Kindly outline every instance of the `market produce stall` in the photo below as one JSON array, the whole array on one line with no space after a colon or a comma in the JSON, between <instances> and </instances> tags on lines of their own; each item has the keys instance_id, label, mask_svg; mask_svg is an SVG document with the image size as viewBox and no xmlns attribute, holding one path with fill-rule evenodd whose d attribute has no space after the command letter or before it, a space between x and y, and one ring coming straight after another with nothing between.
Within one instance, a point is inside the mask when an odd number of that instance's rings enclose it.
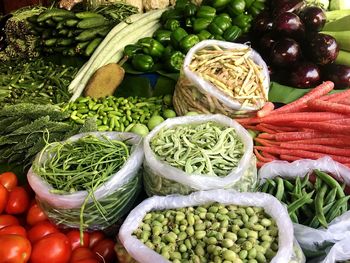
<instances>
[{"instance_id":1,"label":"market produce stall","mask_svg":"<svg viewBox=\"0 0 350 263\"><path fill-rule=\"evenodd\" d=\"M98 1L63 0L23 7L0 15L0 262L100 263L169 262L181 263L280 262L350 262L349 248L350 220L350 136L350 4L343 0L308 0Z\"/></svg>"}]
</instances>

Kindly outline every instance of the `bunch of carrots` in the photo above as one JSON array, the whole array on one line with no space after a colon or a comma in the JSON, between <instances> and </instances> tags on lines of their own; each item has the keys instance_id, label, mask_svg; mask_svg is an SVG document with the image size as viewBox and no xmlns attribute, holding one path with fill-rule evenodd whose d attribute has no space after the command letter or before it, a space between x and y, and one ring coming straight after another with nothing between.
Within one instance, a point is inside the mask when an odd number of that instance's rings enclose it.
<instances>
[{"instance_id":1,"label":"bunch of carrots","mask_svg":"<svg viewBox=\"0 0 350 263\"><path fill-rule=\"evenodd\" d=\"M341 92L330 94L328 93L334 89L334 83L330 81L326 81L313 89L302 97L291 103L276 109L272 103L268 103L258 112L256 117L238 119L236 120L246 128L261 132L254 139L257 145L253 148L258 160L258 168L268 162L275 160L295 161L301 159L317 159L327 155L336 161L346 166L350 167L350 90L345 90Z\"/></svg>"}]
</instances>

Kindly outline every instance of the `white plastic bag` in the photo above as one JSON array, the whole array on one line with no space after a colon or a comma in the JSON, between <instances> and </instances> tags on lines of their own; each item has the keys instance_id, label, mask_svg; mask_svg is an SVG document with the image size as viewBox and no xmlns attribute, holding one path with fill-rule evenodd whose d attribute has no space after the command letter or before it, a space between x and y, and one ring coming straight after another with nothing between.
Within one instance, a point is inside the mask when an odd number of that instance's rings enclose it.
<instances>
[{"instance_id":1,"label":"white plastic bag","mask_svg":"<svg viewBox=\"0 0 350 263\"><path fill-rule=\"evenodd\" d=\"M312 160L306 159L295 161L291 163L284 161L274 161L266 164L259 170L258 177L261 181L261 184L267 178L272 178L279 176L286 178L304 177L308 173L315 169L318 169L327 173L333 174L338 181L343 181L348 185L350 185L350 169L327 156L316 160ZM298 224L294 224L294 228L295 236L305 253L316 252L319 250L324 250L324 246L334 243L345 238L350 235L350 210L342 215L336 218L329 224L327 229L322 228L316 229Z\"/></svg>"},{"instance_id":2,"label":"white plastic bag","mask_svg":"<svg viewBox=\"0 0 350 263\"><path fill-rule=\"evenodd\" d=\"M218 115L203 115L179 117L168 119L152 130L144 139L144 150L145 154L144 167L144 181L145 189L148 195L188 194L194 191L205 190L231 188L242 191L246 191L253 190L256 185L257 177L256 160L253 151L253 141L247 130L235 121L225 116L217 114ZM163 128L171 128L179 125L198 124L207 122L214 122L229 127L233 127L243 143L245 148L244 153L236 168L231 171L226 177L221 177L193 174L188 174L180 169L173 167L167 163L158 159L156 155L151 149L150 144L153 137Z\"/></svg>"},{"instance_id":3,"label":"white plastic bag","mask_svg":"<svg viewBox=\"0 0 350 263\"><path fill-rule=\"evenodd\" d=\"M146 246L134 236L132 234L138 227L146 214L150 211L155 210L171 209L208 204L215 202L226 205L231 204L243 206L248 206L263 207L266 213L270 215L275 220L279 230L279 240L278 238L279 249L276 255L270 263L299 262L305 262L304 256L301 250L294 241L292 223L289 217L286 209L277 199L270 195L262 193L240 193L228 190L212 190L210 191L202 191L193 193L187 196L175 195L163 197L156 196L149 198L144 201L131 211L121 227L119 233L119 239L130 255L140 263L167 263L168 261L160 255Z\"/></svg>"},{"instance_id":4,"label":"white plastic bag","mask_svg":"<svg viewBox=\"0 0 350 263\"><path fill-rule=\"evenodd\" d=\"M218 46L223 49L245 48L249 46L243 44L214 40L205 40L200 42L190 49L185 58L183 68L180 73L180 77L175 88L173 99L175 111L181 116L191 111L208 114L211 113L219 113L233 118L233 117L252 114L263 106L263 104L254 106L242 106L241 103L229 97L223 92L211 83L205 80L189 69L193 57L198 51L207 47ZM251 55L252 60L262 68L262 73L264 78L263 85L265 93L268 94L270 83L269 75L267 65L258 53L252 49Z\"/></svg>"},{"instance_id":5,"label":"white plastic bag","mask_svg":"<svg viewBox=\"0 0 350 263\"><path fill-rule=\"evenodd\" d=\"M328 252L326 257L313 260L310 261L310 263L336 263L341 261L350 260L350 237L348 237L334 244Z\"/></svg>"},{"instance_id":6,"label":"white plastic bag","mask_svg":"<svg viewBox=\"0 0 350 263\"><path fill-rule=\"evenodd\" d=\"M104 219L103 215L92 217L91 210L95 212L97 208L90 198L84 210L84 223L88 224L88 229L103 229L113 224L130 209L140 190L141 186L141 175L140 170L143 161L144 155L142 147L142 138L136 134L130 133L108 132L92 132L90 133L83 133L70 137L68 141L75 141L82 137L90 134L101 138L105 136L110 139L123 141L127 140L127 143L132 145L129 159L125 163L122 168L105 183L96 189L94 196L101 204L110 203L112 199L121 199L106 213ZM88 191L78 191L74 193L64 195L56 194L49 192L54 188L40 177L36 175L31 167L27 175L28 182L36 194L39 203L43 208L51 220L66 227L79 227L80 219L78 213L88 194ZM33 164L39 161L40 154L39 152ZM49 157L44 152L41 161ZM70 215L72 217L67 220Z\"/></svg>"}]
</instances>

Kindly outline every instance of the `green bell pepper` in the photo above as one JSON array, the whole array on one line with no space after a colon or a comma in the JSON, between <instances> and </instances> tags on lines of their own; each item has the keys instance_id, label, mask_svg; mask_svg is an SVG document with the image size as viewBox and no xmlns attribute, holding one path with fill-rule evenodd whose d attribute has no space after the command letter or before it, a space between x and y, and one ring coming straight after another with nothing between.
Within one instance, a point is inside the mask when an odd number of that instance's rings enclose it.
<instances>
[{"instance_id":1,"label":"green bell pepper","mask_svg":"<svg viewBox=\"0 0 350 263\"><path fill-rule=\"evenodd\" d=\"M197 17L200 18L207 18L212 19L214 18L216 14L216 10L215 8L210 6L209 6L204 5L200 6L196 14Z\"/></svg>"},{"instance_id":2,"label":"green bell pepper","mask_svg":"<svg viewBox=\"0 0 350 263\"><path fill-rule=\"evenodd\" d=\"M219 9L224 7L231 1L229 0L213 0L211 4L211 6L217 9Z\"/></svg>"},{"instance_id":3,"label":"green bell pepper","mask_svg":"<svg viewBox=\"0 0 350 263\"><path fill-rule=\"evenodd\" d=\"M227 5L227 9L232 18L236 16L244 13L246 6L246 1L244 0L231 0L229 4Z\"/></svg>"},{"instance_id":4,"label":"green bell pepper","mask_svg":"<svg viewBox=\"0 0 350 263\"><path fill-rule=\"evenodd\" d=\"M136 54L132 59L132 66L137 70L143 72L151 71L153 69L154 63L153 59L151 56L144 54Z\"/></svg>"},{"instance_id":5,"label":"green bell pepper","mask_svg":"<svg viewBox=\"0 0 350 263\"><path fill-rule=\"evenodd\" d=\"M212 19L208 18L196 18L193 23L193 31L196 33L201 31L202 30L208 29L207 28L212 21Z\"/></svg>"},{"instance_id":6,"label":"green bell pepper","mask_svg":"<svg viewBox=\"0 0 350 263\"><path fill-rule=\"evenodd\" d=\"M225 40L222 35L213 35L213 39L218 40L225 41Z\"/></svg>"},{"instance_id":7,"label":"green bell pepper","mask_svg":"<svg viewBox=\"0 0 350 263\"><path fill-rule=\"evenodd\" d=\"M209 39L212 37L212 34L206 30L202 30L196 35L199 37L200 41L204 40Z\"/></svg>"},{"instance_id":8,"label":"green bell pepper","mask_svg":"<svg viewBox=\"0 0 350 263\"><path fill-rule=\"evenodd\" d=\"M249 7L248 11L250 15L251 14L254 17L261 13L265 8L265 4L264 2L256 1Z\"/></svg>"},{"instance_id":9,"label":"green bell pepper","mask_svg":"<svg viewBox=\"0 0 350 263\"><path fill-rule=\"evenodd\" d=\"M154 38L150 37L145 37L140 39L139 39L137 43L138 45L142 46L143 43L148 43Z\"/></svg>"},{"instance_id":10,"label":"green bell pepper","mask_svg":"<svg viewBox=\"0 0 350 263\"><path fill-rule=\"evenodd\" d=\"M180 27L173 31L170 37L170 40L172 44L175 48L179 47L180 42L183 38L187 36L188 34L185 29L184 29Z\"/></svg>"},{"instance_id":11,"label":"green bell pepper","mask_svg":"<svg viewBox=\"0 0 350 263\"><path fill-rule=\"evenodd\" d=\"M152 39L148 41L149 42L144 41L140 44L143 48L143 52L148 55L158 58L162 56L163 53L165 48L164 47L160 42L155 39L152 38Z\"/></svg>"},{"instance_id":12,"label":"green bell pepper","mask_svg":"<svg viewBox=\"0 0 350 263\"><path fill-rule=\"evenodd\" d=\"M229 21L230 21L231 24L232 20L232 19L229 14L225 13L222 13L218 16L224 17Z\"/></svg>"},{"instance_id":13,"label":"green bell pepper","mask_svg":"<svg viewBox=\"0 0 350 263\"><path fill-rule=\"evenodd\" d=\"M208 30L211 34L216 35L222 35L226 29L230 27L231 25L231 20L224 16L218 16L213 19L212 23L208 26Z\"/></svg>"},{"instance_id":14,"label":"green bell pepper","mask_svg":"<svg viewBox=\"0 0 350 263\"><path fill-rule=\"evenodd\" d=\"M176 9L170 9L163 12L160 19L161 23L161 24L165 24L165 23L168 19L172 19L179 20L183 17L183 13L182 10Z\"/></svg>"},{"instance_id":15,"label":"green bell pepper","mask_svg":"<svg viewBox=\"0 0 350 263\"><path fill-rule=\"evenodd\" d=\"M167 69L173 72L179 72L183 64L184 58L185 60L185 55L179 51L174 51L168 55L167 56L165 59L165 65Z\"/></svg>"},{"instance_id":16,"label":"green bell pepper","mask_svg":"<svg viewBox=\"0 0 350 263\"><path fill-rule=\"evenodd\" d=\"M124 47L124 55L128 57L128 58L132 58L133 56L141 51L142 51L142 47L140 45L134 44L130 44Z\"/></svg>"},{"instance_id":17,"label":"green bell pepper","mask_svg":"<svg viewBox=\"0 0 350 263\"><path fill-rule=\"evenodd\" d=\"M172 47L174 46L168 45L165 49L163 53L163 57L161 58L165 59L171 55L173 52L174 54L175 49Z\"/></svg>"},{"instance_id":18,"label":"green bell pepper","mask_svg":"<svg viewBox=\"0 0 350 263\"><path fill-rule=\"evenodd\" d=\"M183 52L186 53L196 44L199 42L200 42L200 40L198 36L193 34L192 34L185 36L180 42L180 47Z\"/></svg>"},{"instance_id":19,"label":"green bell pepper","mask_svg":"<svg viewBox=\"0 0 350 263\"><path fill-rule=\"evenodd\" d=\"M189 18L186 18L185 22L185 26L188 28L194 27L193 26L194 18L187 17Z\"/></svg>"},{"instance_id":20,"label":"green bell pepper","mask_svg":"<svg viewBox=\"0 0 350 263\"><path fill-rule=\"evenodd\" d=\"M232 24L236 25L241 28L243 32L248 32L249 28L250 28L253 17L250 15L242 14L238 16L234 18L233 17Z\"/></svg>"},{"instance_id":21,"label":"green bell pepper","mask_svg":"<svg viewBox=\"0 0 350 263\"><path fill-rule=\"evenodd\" d=\"M245 0L245 3L246 9L250 7L256 0Z\"/></svg>"},{"instance_id":22,"label":"green bell pepper","mask_svg":"<svg viewBox=\"0 0 350 263\"><path fill-rule=\"evenodd\" d=\"M170 42L170 39L171 31L162 29L158 29L153 35L154 38L158 41L163 44L166 44Z\"/></svg>"},{"instance_id":23,"label":"green bell pepper","mask_svg":"<svg viewBox=\"0 0 350 263\"><path fill-rule=\"evenodd\" d=\"M173 7L177 10L178 10L182 12L184 11L186 7L190 2L189 0L177 0L175 4L175 7Z\"/></svg>"},{"instance_id":24,"label":"green bell pepper","mask_svg":"<svg viewBox=\"0 0 350 263\"><path fill-rule=\"evenodd\" d=\"M168 30L173 31L178 28L180 27L180 22L178 20L174 19L168 19L165 23L163 27L164 27L164 29Z\"/></svg>"},{"instance_id":25,"label":"green bell pepper","mask_svg":"<svg viewBox=\"0 0 350 263\"><path fill-rule=\"evenodd\" d=\"M190 3L186 5L183 12L184 12L184 16L187 17L191 17L195 15L197 11L198 8L197 5L193 4L194 3Z\"/></svg>"},{"instance_id":26,"label":"green bell pepper","mask_svg":"<svg viewBox=\"0 0 350 263\"><path fill-rule=\"evenodd\" d=\"M238 38L241 35L242 31L238 26L236 26L234 25L225 30L223 36L226 41L232 42Z\"/></svg>"}]
</instances>

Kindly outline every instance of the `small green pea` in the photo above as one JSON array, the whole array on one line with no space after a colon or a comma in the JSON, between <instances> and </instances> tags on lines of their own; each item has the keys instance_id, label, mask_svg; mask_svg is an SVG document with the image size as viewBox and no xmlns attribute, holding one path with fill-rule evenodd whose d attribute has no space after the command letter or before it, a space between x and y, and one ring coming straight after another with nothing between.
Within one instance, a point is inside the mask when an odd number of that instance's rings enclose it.
<instances>
[{"instance_id":1,"label":"small green pea","mask_svg":"<svg viewBox=\"0 0 350 263\"><path fill-rule=\"evenodd\" d=\"M223 252L222 255L225 260L228 260L233 261L237 258L237 254L231 250L227 250Z\"/></svg>"},{"instance_id":2,"label":"small green pea","mask_svg":"<svg viewBox=\"0 0 350 263\"><path fill-rule=\"evenodd\" d=\"M233 246L234 245L234 241L231 239L226 238L226 240L225 238L222 242L223 247L229 248Z\"/></svg>"},{"instance_id":3,"label":"small green pea","mask_svg":"<svg viewBox=\"0 0 350 263\"><path fill-rule=\"evenodd\" d=\"M246 259L248 255L248 251L246 250L241 250L239 253L240 260L241 259Z\"/></svg>"},{"instance_id":4,"label":"small green pea","mask_svg":"<svg viewBox=\"0 0 350 263\"><path fill-rule=\"evenodd\" d=\"M206 235L206 231L202 230L199 230L195 232L195 238L197 239L201 239L205 237Z\"/></svg>"}]
</instances>

